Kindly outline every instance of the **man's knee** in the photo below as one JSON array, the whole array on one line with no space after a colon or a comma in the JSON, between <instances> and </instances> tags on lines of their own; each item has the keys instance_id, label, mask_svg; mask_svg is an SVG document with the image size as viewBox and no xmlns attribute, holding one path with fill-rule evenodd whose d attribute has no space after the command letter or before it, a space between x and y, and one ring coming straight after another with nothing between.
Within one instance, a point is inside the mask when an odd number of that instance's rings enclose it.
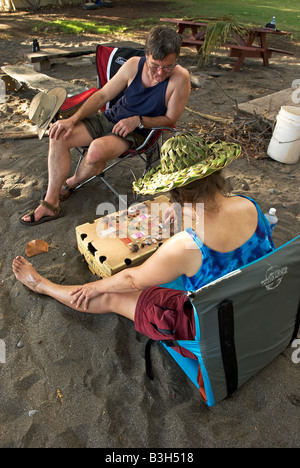
<instances>
[{"instance_id":1,"label":"man's knee","mask_svg":"<svg viewBox=\"0 0 300 468\"><path fill-rule=\"evenodd\" d=\"M104 145L103 146L99 140L93 140L89 146L88 151L86 157L86 163L92 165L96 164L100 162L105 162L108 158L106 157L106 153Z\"/></svg>"},{"instance_id":2,"label":"man's knee","mask_svg":"<svg viewBox=\"0 0 300 468\"><path fill-rule=\"evenodd\" d=\"M53 138L49 138L49 146L50 150L54 150L61 152L65 150L69 150L74 147L74 144L68 139L64 140L63 135L62 135L58 137L60 138L55 139Z\"/></svg>"},{"instance_id":3,"label":"man's knee","mask_svg":"<svg viewBox=\"0 0 300 468\"><path fill-rule=\"evenodd\" d=\"M86 157L86 162L90 164L104 163L121 156L125 152L129 149L130 143L124 139L119 137L115 135L108 135L96 139L92 141L89 147Z\"/></svg>"}]
</instances>

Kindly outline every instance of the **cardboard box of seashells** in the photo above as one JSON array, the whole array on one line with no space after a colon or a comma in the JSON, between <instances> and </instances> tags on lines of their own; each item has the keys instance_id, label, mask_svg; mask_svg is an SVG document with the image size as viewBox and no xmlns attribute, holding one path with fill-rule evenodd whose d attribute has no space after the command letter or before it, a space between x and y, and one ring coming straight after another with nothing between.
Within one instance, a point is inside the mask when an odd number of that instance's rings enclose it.
<instances>
[{"instance_id":1,"label":"cardboard box of seashells","mask_svg":"<svg viewBox=\"0 0 300 468\"><path fill-rule=\"evenodd\" d=\"M128 267L136 266L142 263L158 249L172 234L172 224L164 224L164 213L170 205L170 200L165 196L160 196L152 200L145 201L132 205L127 209L105 215L91 222L76 227L76 235L78 248L80 252L84 257L92 273L101 278L110 276Z\"/></svg>"}]
</instances>

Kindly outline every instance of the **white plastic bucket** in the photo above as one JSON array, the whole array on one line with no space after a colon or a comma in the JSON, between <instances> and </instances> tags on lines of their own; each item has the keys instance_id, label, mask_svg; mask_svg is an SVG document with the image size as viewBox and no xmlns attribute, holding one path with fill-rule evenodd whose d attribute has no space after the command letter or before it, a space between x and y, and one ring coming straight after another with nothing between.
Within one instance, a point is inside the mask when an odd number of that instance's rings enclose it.
<instances>
[{"instance_id":1,"label":"white plastic bucket","mask_svg":"<svg viewBox=\"0 0 300 468\"><path fill-rule=\"evenodd\" d=\"M283 106L277 116L275 128L268 148L267 153L271 158L286 164L296 164L300 156L300 108L292 106Z\"/></svg>"}]
</instances>

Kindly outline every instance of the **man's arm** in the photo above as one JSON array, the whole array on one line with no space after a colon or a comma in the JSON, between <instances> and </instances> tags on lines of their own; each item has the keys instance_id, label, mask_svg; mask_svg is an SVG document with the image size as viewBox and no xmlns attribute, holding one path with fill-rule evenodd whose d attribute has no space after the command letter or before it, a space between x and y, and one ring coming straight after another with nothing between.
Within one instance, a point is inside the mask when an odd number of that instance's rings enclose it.
<instances>
[{"instance_id":1,"label":"man's arm","mask_svg":"<svg viewBox=\"0 0 300 468\"><path fill-rule=\"evenodd\" d=\"M167 90L167 111L165 116L157 117L143 117L144 124L146 128L150 128L164 126L172 127L175 126L179 118L183 112L189 98L191 89L189 72L184 68L179 65L177 65L172 76L170 78L169 85L171 90Z\"/></svg>"},{"instance_id":2,"label":"man's arm","mask_svg":"<svg viewBox=\"0 0 300 468\"><path fill-rule=\"evenodd\" d=\"M72 132L76 124L83 119L97 113L104 105L115 97L126 88L136 74L138 59L136 56L126 61L118 71L105 85L105 86L88 98L72 116L67 119L57 121L54 125L51 126L48 137L57 139L63 131L66 139Z\"/></svg>"}]
</instances>

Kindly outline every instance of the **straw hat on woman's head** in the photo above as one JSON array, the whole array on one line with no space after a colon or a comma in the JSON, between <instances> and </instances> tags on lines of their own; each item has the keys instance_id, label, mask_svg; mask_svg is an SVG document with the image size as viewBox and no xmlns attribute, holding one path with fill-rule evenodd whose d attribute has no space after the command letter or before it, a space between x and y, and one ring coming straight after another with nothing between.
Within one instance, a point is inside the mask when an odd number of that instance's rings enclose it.
<instances>
[{"instance_id":1,"label":"straw hat on woman's head","mask_svg":"<svg viewBox=\"0 0 300 468\"><path fill-rule=\"evenodd\" d=\"M29 119L37 125L37 131L40 140L48 128L52 120L61 107L67 96L67 92L64 88L60 87L56 87L46 92L41 92L34 97L31 103L29 111Z\"/></svg>"},{"instance_id":2,"label":"straw hat on woman's head","mask_svg":"<svg viewBox=\"0 0 300 468\"><path fill-rule=\"evenodd\" d=\"M172 189L186 185L194 181L208 176L214 172L223 168L239 156L241 152L241 147L237 144L220 141L214 142L207 142L198 135L187 132L178 135L166 141L161 149L161 164L155 168L151 169L144 177L133 183L133 187L134 191L143 195L151 195L172 190Z\"/></svg>"}]
</instances>

